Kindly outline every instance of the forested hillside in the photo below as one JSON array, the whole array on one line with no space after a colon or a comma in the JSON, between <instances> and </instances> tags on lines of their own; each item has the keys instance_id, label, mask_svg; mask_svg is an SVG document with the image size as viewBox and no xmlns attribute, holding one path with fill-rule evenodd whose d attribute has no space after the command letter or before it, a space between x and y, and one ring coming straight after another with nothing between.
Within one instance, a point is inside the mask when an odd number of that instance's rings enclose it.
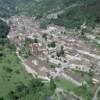
<instances>
[{"instance_id":1,"label":"forested hillside","mask_svg":"<svg viewBox=\"0 0 100 100\"><path fill-rule=\"evenodd\" d=\"M82 0L41 0L37 2L32 0L29 0L31 1L26 4L28 5L26 5L22 3L19 4L17 8L18 8L17 11L20 12L24 12L22 13L30 15L34 15L41 17L46 16L51 13L51 14L57 12L62 11L63 9L63 13L59 14L57 19L53 19L53 18L49 20L47 20L43 19L47 22L42 22L45 24L52 23L63 26L72 28L75 27L79 27L84 21L88 24L92 26L96 23L100 22L100 11L99 13L100 7L100 1L98 0L84 0L86 1ZM73 6L74 5L76 6Z\"/></svg>"},{"instance_id":2,"label":"forested hillside","mask_svg":"<svg viewBox=\"0 0 100 100\"><path fill-rule=\"evenodd\" d=\"M28 12L28 14L37 15L48 15L46 14L50 13L61 10L66 8L66 6L68 6L74 3L75 2L77 1L75 0L29 0L28 2L25 0L23 0L24 3L21 2L18 6L17 8L19 9L16 9L20 12Z\"/></svg>"},{"instance_id":3,"label":"forested hillside","mask_svg":"<svg viewBox=\"0 0 100 100\"><path fill-rule=\"evenodd\" d=\"M53 22L54 23L58 25L63 25L67 27L73 27L77 26L77 27L85 21L89 24L94 24L94 23L99 21L100 19L100 1L98 0L15 0L17 1L13 0L0 0L0 16L4 16L6 17L16 14L21 14L35 16L41 17L40 18L48 15L49 14L61 11L63 10L63 13L59 14L57 19L53 19L53 17L50 21L49 19L49 23ZM76 6L71 6L74 4ZM48 21L47 22L48 24Z\"/></svg>"}]
</instances>

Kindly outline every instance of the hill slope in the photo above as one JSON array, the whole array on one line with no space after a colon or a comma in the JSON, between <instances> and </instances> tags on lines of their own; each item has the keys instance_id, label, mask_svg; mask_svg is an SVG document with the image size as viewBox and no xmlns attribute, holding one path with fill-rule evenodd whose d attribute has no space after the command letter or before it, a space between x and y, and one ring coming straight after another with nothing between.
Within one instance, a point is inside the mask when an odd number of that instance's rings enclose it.
<instances>
[{"instance_id":1,"label":"hill slope","mask_svg":"<svg viewBox=\"0 0 100 100\"><path fill-rule=\"evenodd\" d=\"M25 3L19 3L21 4L16 7L18 8L17 11L19 12L23 12L24 14L40 16L40 17L44 16L48 16L46 15L50 14L64 10L63 11L63 13L59 14L57 19L53 19L52 17L52 19L48 21L48 19L46 23L53 23L58 25L62 25L66 27L77 27L85 21L90 25L94 25L96 21L97 22L100 22L100 11L99 13L100 7L100 1L98 0L84 0L86 1L82 0L42 0L34 1L36 0L31 0L27 2L27 6ZM69 7L74 4L75 4L77 5L73 7ZM27 0L23 0L24 2ZM69 8L71 9L66 9Z\"/></svg>"},{"instance_id":2,"label":"hill slope","mask_svg":"<svg viewBox=\"0 0 100 100\"><path fill-rule=\"evenodd\" d=\"M92 24L90 23L94 24L94 22L98 22L99 19L100 21L100 11L99 13L100 7L100 0L15 0L17 1L13 0L0 0L0 16L10 16L16 14L21 14L35 16L43 17L53 13L58 12L63 10L63 13L59 14L58 18L56 19L57 20L53 19L49 21L59 25L63 25L67 27L74 27L79 25L84 22L82 21L87 21L87 23ZM78 5L69 9L66 9L72 5L73 4L74 4ZM73 23L73 25L70 24Z\"/></svg>"}]
</instances>

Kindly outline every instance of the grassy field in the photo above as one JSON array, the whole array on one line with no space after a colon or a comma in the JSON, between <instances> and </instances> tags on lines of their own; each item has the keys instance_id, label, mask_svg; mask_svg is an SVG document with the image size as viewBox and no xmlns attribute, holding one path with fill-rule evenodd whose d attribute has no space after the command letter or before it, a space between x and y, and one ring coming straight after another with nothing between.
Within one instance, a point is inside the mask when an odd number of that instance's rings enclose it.
<instances>
[{"instance_id":1,"label":"grassy field","mask_svg":"<svg viewBox=\"0 0 100 100\"><path fill-rule=\"evenodd\" d=\"M61 80L56 80L55 82L57 87L60 88L64 89L66 91L70 91L74 92L77 96L81 96L81 97L85 99L83 100L91 100L93 95L95 91L95 90L94 86L92 89L92 85L88 84L88 85L77 86L69 80L59 79ZM91 78L86 72L84 75L84 78L86 81L90 81L90 77ZM81 74L82 73L78 72L79 73Z\"/></svg>"},{"instance_id":2,"label":"grassy field","mask_svg":"<svg viewBox=\"0 0 100 100\"><path fill-rule=\"evenodd\" d=\"M57 87L62 88L65 90L71 90L71 92L74 88L78 87L76 85L69 80L66 80L62 79L60 80L56 80L55 82L57 86Z\"/></svg>"},{"instance_id":3,"label":"grassy field","mask_svg":"<svg viewBox=\"0 0 100 100\"><path fill-rule=\"evenodd\" d=\"M89 86L84 86L86 85L80 86L79 87L75 85L75 84L68 80L58 80L55 82L58 88L62 88L66 91L67 89L67 91L71 91L75 93L77 96L81 96L81 97L85 99L83 100L91 100L94 93L93 89Z\"/></svg>"},{"instance_id":4,"label":"grassy field","mask_svg":"<svg viewBox=\"0 0 100 100\"><path fill-rule=\"evenodd\" d=\"M73 90L75 94L82 97L83 98L85 99L83 100L92 100L92 99L94 92L92 88L88 86L83 85L83 86L78 87Z\"/></svg>"}]
</instances>

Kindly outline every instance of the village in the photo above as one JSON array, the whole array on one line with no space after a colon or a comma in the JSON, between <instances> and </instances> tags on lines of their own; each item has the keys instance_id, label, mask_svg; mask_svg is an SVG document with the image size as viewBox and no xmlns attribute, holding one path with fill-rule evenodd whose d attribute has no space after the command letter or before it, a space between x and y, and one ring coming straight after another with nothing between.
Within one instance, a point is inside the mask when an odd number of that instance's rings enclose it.
<instances>
[{"instance_id":1,"label":"village","mask_svg":"<svg viewBox=\"0 0 100 100\"><path fill-rule=\"evenodd\" d=\"M100 81L100 48L97 48L92 45L89 41L77 38L78 31L74 30L76 29L70 30L71 29L68 30L63 27L55 25L52 24L47 27L47 29L40 29L39 26L39 22L35 20L35 18L34 17L30 18L28 18L24 16L16 17L15 16L8 20L11 27L10 33L9 33L8 37L16 46L16 53L21 60L25 66L26 70L30 73L38 77L46 80L50 80L50 77L53 77L54 80L59 79L70 80L70 81L78 86L82 86L80 85L88 83L87 82L85 79L83 74L81 73L86 73L93 74L92 79L93 84L98 84ZM77 35L74 36L70 36L66 34L73 34L72 33ZM94 37L88 37L92 35L90 34L87 35L88 38L93 38L94 40ZM99 32L96 29L97 33ZM100 42L98 41L97 41L98 43Z\"/></svg>"}]
</instances>

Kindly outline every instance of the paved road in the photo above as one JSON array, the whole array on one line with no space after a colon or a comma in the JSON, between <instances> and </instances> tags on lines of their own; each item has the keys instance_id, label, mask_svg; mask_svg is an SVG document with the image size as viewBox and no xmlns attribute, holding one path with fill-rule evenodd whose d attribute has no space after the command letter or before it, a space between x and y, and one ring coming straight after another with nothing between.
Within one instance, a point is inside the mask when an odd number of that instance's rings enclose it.
<instances>
[{"instance_id":1,"label":"paved road","mask_svg":"<svg viewBox=\"0 0 100 100\"><path fill-rule=\"evenodd\" d=\"M96 91L92 100L98 100L97 96L99 91L100 91L100 85L99 85Z\"/></svg>"}]
</instances>

